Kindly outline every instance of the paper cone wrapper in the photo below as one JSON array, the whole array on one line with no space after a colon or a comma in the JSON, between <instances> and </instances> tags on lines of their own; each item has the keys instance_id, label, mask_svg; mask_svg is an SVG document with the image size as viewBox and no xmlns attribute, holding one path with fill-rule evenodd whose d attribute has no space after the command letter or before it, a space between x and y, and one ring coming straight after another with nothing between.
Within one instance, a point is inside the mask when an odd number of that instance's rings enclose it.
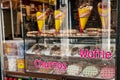
<instances>
[{"instance_id":1,"label":"paper cone wrapper","mask_svg":"<svg viewBox=\"0 0 120 80\"><path fill-rule=\"evenodd\" d=\"M108 8L103 8L99 6L103 4L101 3L99 3L98 6L98 10L100 17L102 25L103 30L104 29L107 29L108 27Z\"/></svg>"},{"instance_id":2,"label":"paper cone wrapper","mask_svg":"<svg viewBox=\"0 0 120 80\"><path fill-rule=\"evenodd\" d=\"M41 33L45 23L46 16L46 12L42 13L43 12L37 12L36 14L38 27L39 32Z\"/></svg>"},{"instance_id":3,"label":"paper cone wrapper","mask_svg":"<svg viewBox=\"0 0 120 80\"><path fill-rule=\"evenodd\" d=\"M102 27L103 29L107 29L108 27L108 17L100 16L100 18L102 23Z\"/></svg>"},{"instance_id":4,"label":"paper cone wrapper","mask_svg":"<svg viewBox=\"0 0 120 80\"><path fill-rule=\"evenodd\" d=\"M64 19L64 13L59 10L55 10L54 14L55 16L55 26L56 32L59 32L60 29Z\"/></svg>"},{"instance_id":5,"label":"paper cone wrapper","mask_svg":"<svg viewBox=\"0 0 120 80\"><path fill-rule=\"evenodd\" d=\"M89 17L91 13L92 7L90 8L80 8L82 9L78 8L79 20L80 31L81 29L82 31L85 27L87 23Z\"/></svg>"},{"instance_id":6,"label":"paper cone wrapper","mask_svg":"<svg viewBox=\"0 0 120 80\"><path fill-rule=\"evenodd\" d=\"M85 27L87 23L88 19L88 17L83 17L79 18L80 29L81 27L82 31Z\"/></svg>"}]
</instances>

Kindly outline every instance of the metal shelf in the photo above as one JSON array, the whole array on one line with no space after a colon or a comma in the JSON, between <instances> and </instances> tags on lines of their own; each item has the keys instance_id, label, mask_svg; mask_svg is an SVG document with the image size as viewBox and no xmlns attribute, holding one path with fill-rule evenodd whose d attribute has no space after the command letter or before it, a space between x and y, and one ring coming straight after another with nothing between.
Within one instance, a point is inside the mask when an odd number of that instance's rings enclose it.
<instances>
[{"instance_id":1,"label":"metal shelf","mask_svg":"<svg viewBox=\"0 0 120 80\"><path fill-rule=\"evenodd\" d=\"M59 38L72 39L105 39L109 37L103 36L29 36L27 37L26 35L25 39L28 39L26 38L30 39L34 39L38 38L36 39L47 38ZM115 39L116 37L116 35L114 34L110 36L112 37L110 38Z\"/></svg>"}]
</instances>

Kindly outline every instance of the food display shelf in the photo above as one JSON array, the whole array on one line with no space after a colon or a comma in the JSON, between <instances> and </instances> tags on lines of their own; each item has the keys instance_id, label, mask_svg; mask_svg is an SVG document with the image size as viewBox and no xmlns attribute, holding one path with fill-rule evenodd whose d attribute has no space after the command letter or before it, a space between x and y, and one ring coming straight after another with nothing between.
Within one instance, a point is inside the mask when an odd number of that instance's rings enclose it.
<instances>
[{"instance_id":1,"label":"food display shelf","mask_svg":"<svg viewBox=\"0 0 120 80\"><path fill-rule=\"evenodd\" d=\"M61 37L57 36L46 36L48 37L42 36L26 36L25 39L28 40L29 39L36 40L36 44L37 43L41 40L45 40L44 39L54 42L55 41L56 43L57 39L59 41L61 39L69 39L71 45L72 44L91 44L102 43L102 39L108 39L108 37L100 36L65 36ZM115 43L115 39L116 37L114 33L110 38L111 38L111 43ZM72 40L77 40L75 41L70 41ZM59 43L59 42L58 41L58 43Z\"/></svg>"},{"instance_id":2,"label":"food display shelf","mask_svg":"<svg viewBox=\"0 0 120 80\"><path fill-rule=\"evenodd\" d=\"M35 56L42 59L42 60L44 60L44 61L71 61L71 62L75 62L79 60L79 61L91 62L91 63L93 62L93 63L96 63L97 64L96 62L102 62L102 59L88 59L87 57L85 60L84 58L80 58L80 56L52 56L52 55L36 55L36 54L26 54L26 57L27 55L30 55L30 56ZM93 61L96 61L96 62ZM75 60L73 61L73 60ZM98 64L100 64L98 63Z\"/></svg>"},{"instance_id":3,"label":"food display shelf","mask_svg":"<svg viewBox=\"0 0 120 80\"><path fill-rule=\"evenodd\" d=\"M105 36L39 36L35 35L37 36L27 36L24 38L31 38L35 39L38 38L36 39L47 38L62 38L73 39L77 39L75 38L80 39L96 39L109 38ZM112 34L110 37L110 38L115 39L116 38L116 34Z\"/></svg>"},{"instance_id":4,"label":"food display shelf","mask_svg":"<svg viewBox=\"0 0 120 80\"><path fill-rule=\"evenodd\" d=\"M45 78L51 78L61 80L61 76L56 76L58 75L54 76L55 75L42 74L38 73L40 74L36 73L31 73L33 72L26 73L14 72L6 71L7 76L17 76L21 77L19 76L24 77L32 77L43 78L47 77Z\"/></svg>"},{"instance_id":5,"label":"food display shelf","mask_svg":"<svg viewBox=\"0 0 120 80\"><path fill-rule=\"evenodd\" d=\"M27 73L26 71L26 73L14 72L6 71L7 76L18 76L27 77L31 76L32 77L45 78L45 77L48 78L52 78L58 80L66 80L70 79L81 80L105 80L103 79L89 78L85 77L81 77L75 76L77 77L73 76L61 75L57 75L53 74L55 75L50 74L36 73L31 72Z\"/></svg>"}]
</instances>

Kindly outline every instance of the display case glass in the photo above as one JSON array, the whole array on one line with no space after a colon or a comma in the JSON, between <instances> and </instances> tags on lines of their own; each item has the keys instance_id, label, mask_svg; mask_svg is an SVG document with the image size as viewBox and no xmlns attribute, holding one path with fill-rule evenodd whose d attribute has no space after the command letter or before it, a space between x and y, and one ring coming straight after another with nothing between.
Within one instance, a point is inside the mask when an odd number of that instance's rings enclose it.
<instances>
[{"instance_id":1,"label":"display case glass","mask_svg":"<svg viewBox=\"0 0 120 80\"><path fill-rule=\"evenodd\" d=\"M31 47L27 50L25 51L26 55L25 54L26 64L26 71L29 72L44 73L51 74L66 75L84 77L93 78L110 79L114 79L115 77L115 49L116 25L116 17L117 19L116 13L111 5L112 2L109 0L85 0L87 1L79 0L70 0L62 1L58 1L59 5L57 3L53 8L49 6L49 9L51 9L51 13L49 13L48 14L47 9L44 9L45 4L44 3L42 4L43 8L42 13L38 12L36 13L37 17L38 30L37 32L31 31L27 32L27 35L25 39L30 38L31 40L31 37L35 39L36 43ZM51 26L50 25L49 19L46 18L51 16L52 13L53 15L54 20L50 21L53 22L55 23Z\"/></svg>"},{"instance_id":2,"label":"display case glass","mask_svg":"<svg viewBox=\"0 0 120 80\"><path fill-rule=\"evenodd\" d=\"M118 15L117 8L117 0L30 0L29 3L24 4L23 0L20 5L21 5L20 11L22 15L21 17L22 23L21 23L23 27L21 28L23 41L19 41L17 40L11 41L6 41L6 39L3 43L4 59L4 69L5 71L25 73L29 73L34 74L34 73L41 74L62 76L66 77L66 76L70 77L71 75L73 80L75 77L82 78L88 78L88 80L100 79L105 80L116 80L116 49L117 25L117 19Z\"/></svg>"}]
</instances>

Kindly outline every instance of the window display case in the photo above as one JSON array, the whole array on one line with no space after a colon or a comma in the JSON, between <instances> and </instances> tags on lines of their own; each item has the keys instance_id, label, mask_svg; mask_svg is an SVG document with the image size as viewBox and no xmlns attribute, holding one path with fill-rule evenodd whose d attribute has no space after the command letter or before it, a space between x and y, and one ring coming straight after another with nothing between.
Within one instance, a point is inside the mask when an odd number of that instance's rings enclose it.
<instances>
[{"instance_id":1,"label":"window display case","mask_svg":"<svg viewBox=\"0 0 120 80\"><path fill-rule=\"evenodd\" d=\"M3 40L3 44L4 68L3 70L6 75L11 76L9 75L15 76L15 75L31 77L40 77L41 74L43 78L49 78L49 76L56 79L57 80L80 80L78 79L85 80L116 80L117 78L117 58L119 55L117 54L119 45L118 38L118 21L117 23L118 11L117 0L73 0L30 0L28 4L23 4L25 3L21 2L21 11L20 11L22 15L21 17L23 28L21 28L22 30L22 38L23 40L21 44L19 40L9 41Z\"/></svg>"}]
</instances>

